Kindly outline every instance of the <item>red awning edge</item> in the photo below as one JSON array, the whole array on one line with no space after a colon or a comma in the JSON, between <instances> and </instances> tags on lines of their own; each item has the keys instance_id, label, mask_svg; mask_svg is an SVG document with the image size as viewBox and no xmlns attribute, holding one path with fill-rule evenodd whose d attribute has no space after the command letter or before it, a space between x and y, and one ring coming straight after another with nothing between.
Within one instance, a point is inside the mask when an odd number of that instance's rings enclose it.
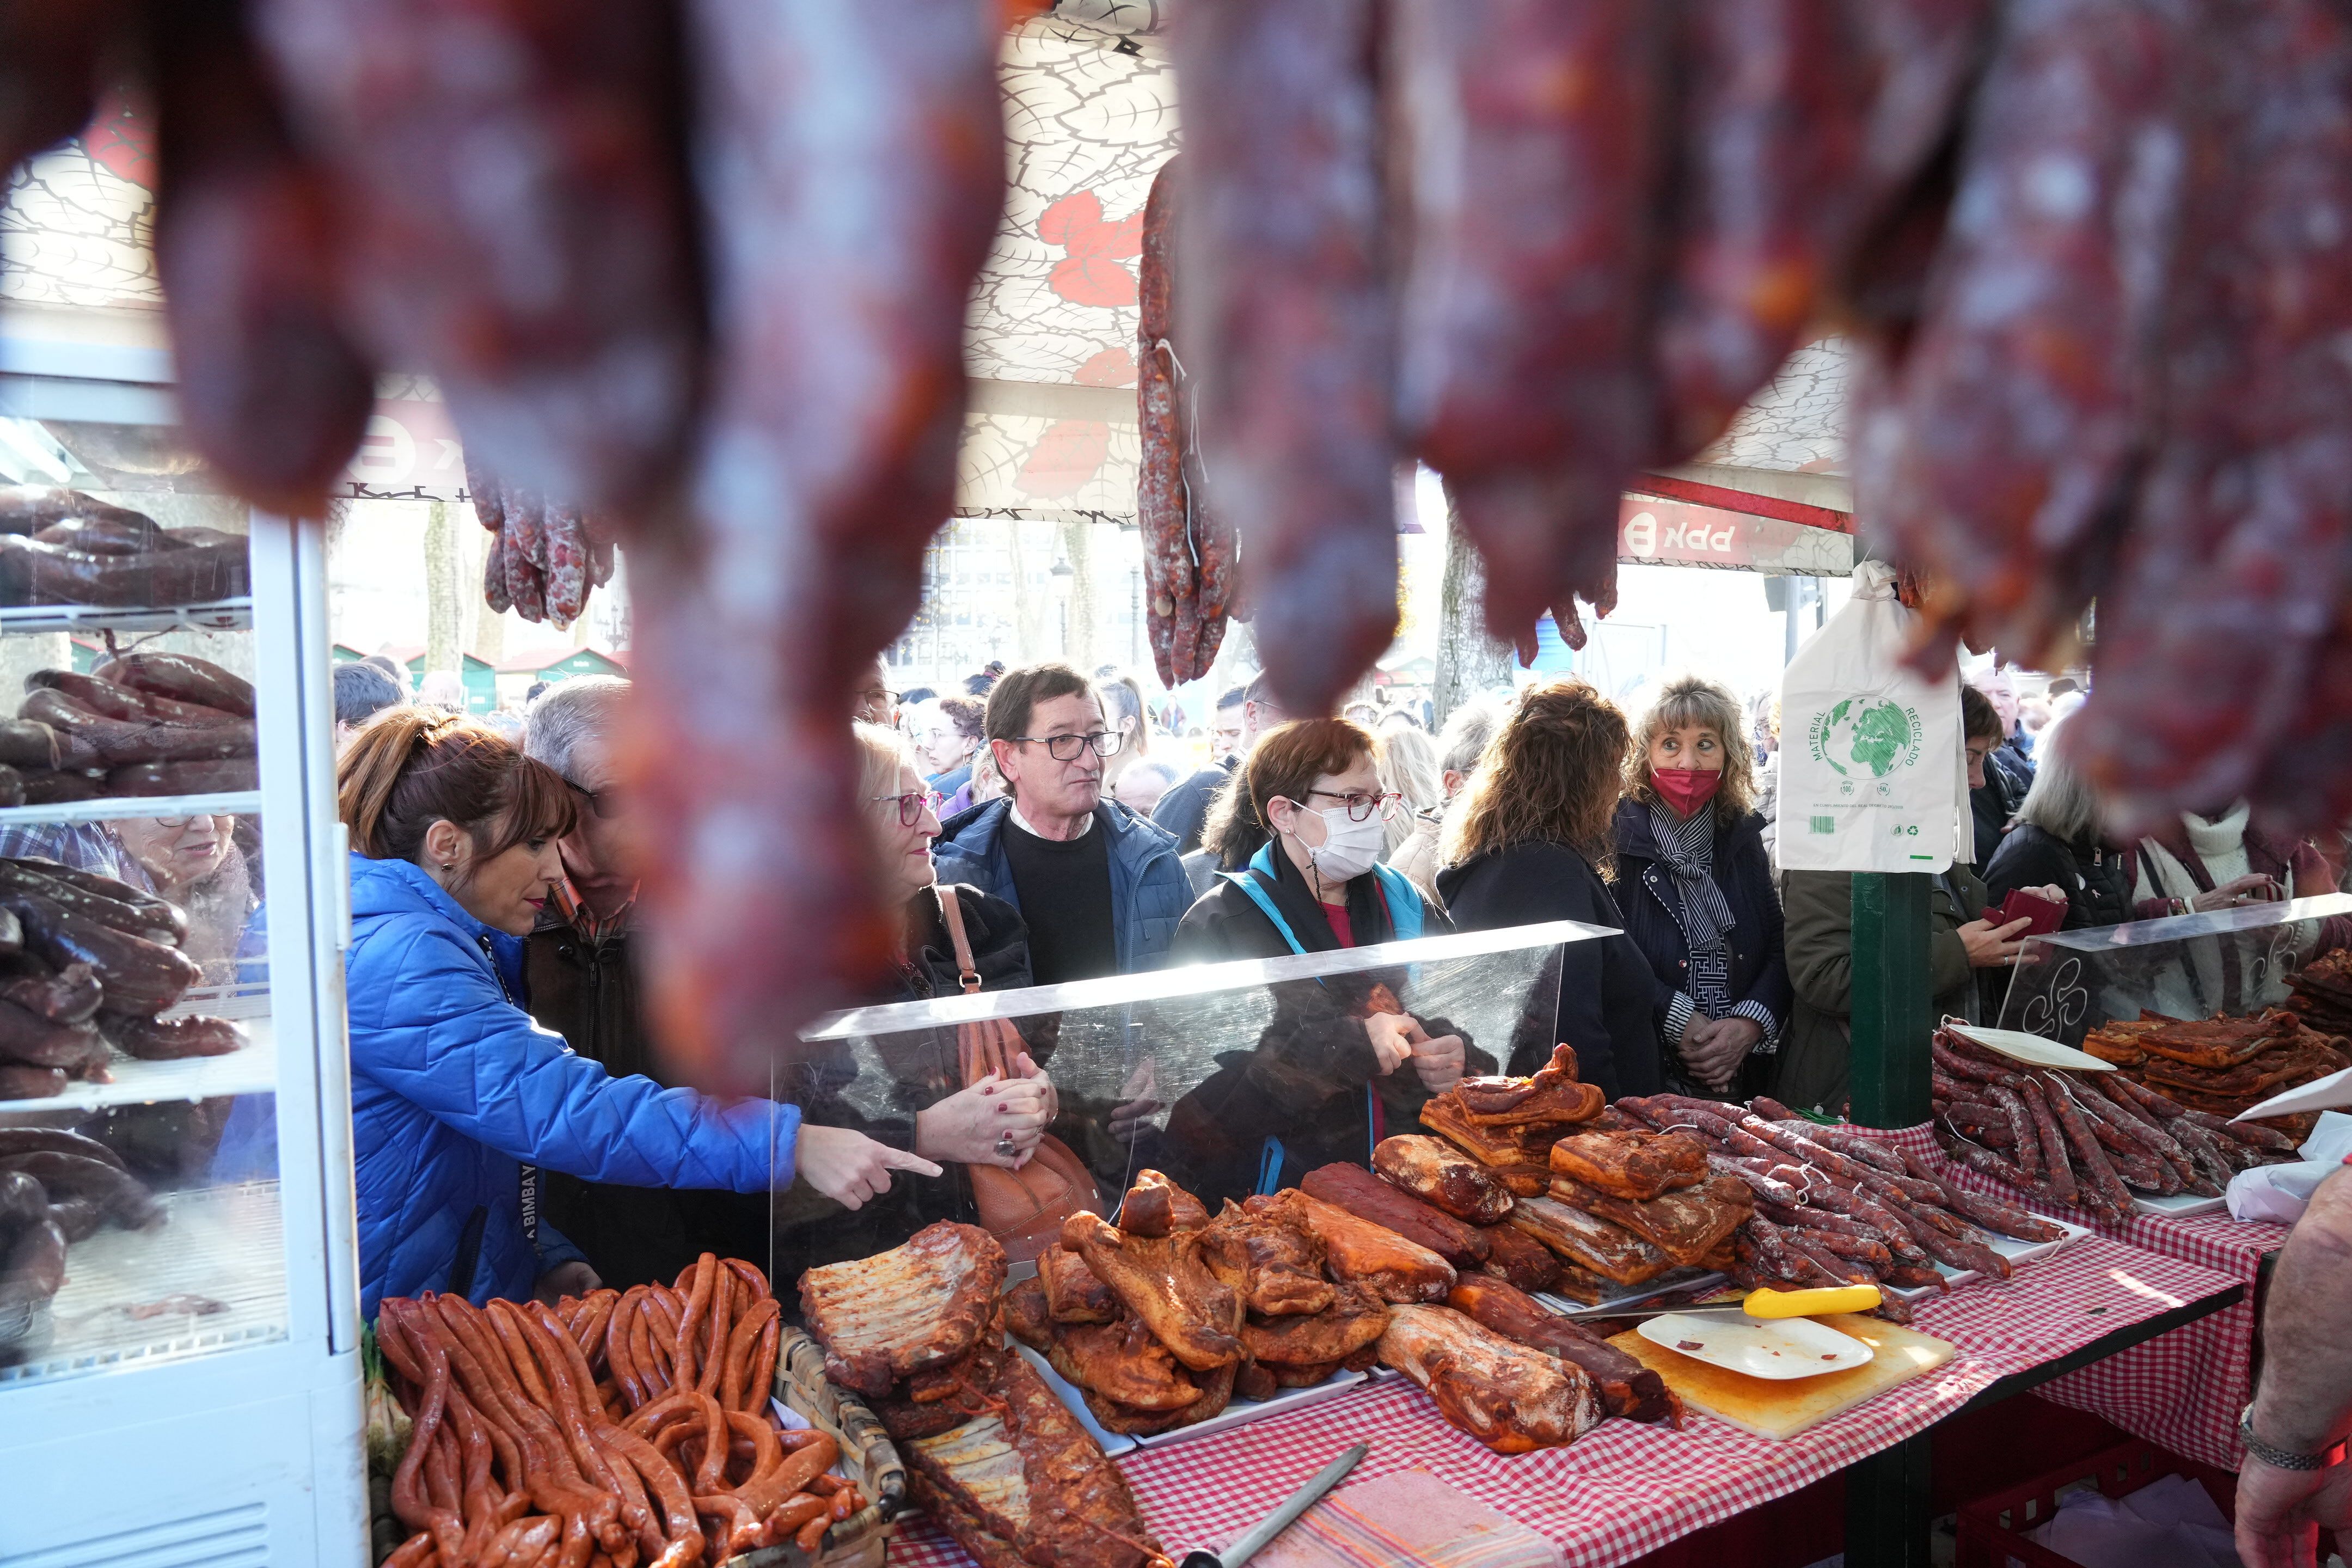
<instances>
[{"instance_id":1,"label":"red awning edge","mask_svg":"<svg viewBox=\"0 0 2352 1568\"><path fill-rule=\"evenodd\" d=\"M1646 472L1629 484L1628 491L1763 517L1848 535L1853 532L1852 513L1828 508Z\"/></svg>"}]
</instances>

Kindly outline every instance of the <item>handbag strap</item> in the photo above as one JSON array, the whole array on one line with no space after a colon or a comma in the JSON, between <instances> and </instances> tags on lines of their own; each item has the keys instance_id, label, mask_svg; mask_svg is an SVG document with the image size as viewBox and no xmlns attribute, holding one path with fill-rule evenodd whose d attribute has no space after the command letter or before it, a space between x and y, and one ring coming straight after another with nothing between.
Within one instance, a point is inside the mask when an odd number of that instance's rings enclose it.
<instances>
[{"instance_id":1,"label":"handbag strap","mask_svg":"<svg viewBox=\"0 0 2352 1568\"><path fill-rule=\"evenodd\" d=\"M935 884L934 890L959 972L959 983L962 991L968 994L979 992L982 987L982 977L977 971L964 925L959 899L950 887Z\"/></svg>"}]
</instances>

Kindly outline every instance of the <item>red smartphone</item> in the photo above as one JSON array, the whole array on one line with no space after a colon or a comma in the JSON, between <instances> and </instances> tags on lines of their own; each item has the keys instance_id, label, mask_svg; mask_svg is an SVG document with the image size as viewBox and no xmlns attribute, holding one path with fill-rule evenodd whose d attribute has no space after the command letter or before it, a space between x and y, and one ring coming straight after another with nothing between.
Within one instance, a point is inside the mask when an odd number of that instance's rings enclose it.
<instances>
[{"instance_id":1,"label":"red smartphone","mask_svg":"<svg viewBox=\"0 0 2352 1568\"><path fill-rule=\"evenodd\" d=\"M1985 920L1996 926L2005 926L2023 917L2033 922L2014 940L2054 932L2062 928L2069 909L2067 903L2050 900L2029 889L2020 889L2011 890L1998 911L1988 908L1982 915Z\"/></svg>"}]
</instances>

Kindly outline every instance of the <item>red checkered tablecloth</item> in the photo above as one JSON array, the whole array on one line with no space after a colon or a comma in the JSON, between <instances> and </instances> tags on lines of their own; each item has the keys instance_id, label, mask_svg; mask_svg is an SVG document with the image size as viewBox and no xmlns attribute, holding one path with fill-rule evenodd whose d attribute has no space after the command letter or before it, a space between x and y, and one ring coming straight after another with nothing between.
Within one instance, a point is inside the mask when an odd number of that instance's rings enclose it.
<instances>
[{"instance_id":1,"label":"red checkered tablecloth","mask_svg":"<svg viewBox=\"0 0 2352 1568\"><path fill-rule=\"evenodd\" d=\"M2237 1432L2238 1415L2252 1395L2256 1280L2263 1257L2283 1246L2289 1227L2268 1222L2236 1222L2225 1212L2184 1218L2138 1213L2120 1226L2045 1203L1966 1167L1947 1163L1927 1126L1901 1130L1893 1140L1930 1160L1945 1180L2087 1226L2129 1245L2224 1275L2245 1287L2244 1300L2231 1308L2053 1382L2037 1392L2045 1398L2091 1412L2137 1436L2192 1459L2235 1471L2243 1456Z\"/></svg>"},{"instance_id":2,"label":"red checkered tablecloth","mask_svg":"<svg viewBox=\"0 0 2352 1568\"><path fill-rule=\"evenodd\" d=\"M1612 1419L1569 1447L1500 1458L1445 1424L1425 1395L1403 1378L1388 1377L1336 1398L1192 1442L1130 1453L1118 1461L1156 1533L1171 1550L1220 1549L1256 1521L1340 1448L1360 1440L1371 1446L1352 1480L1419 1467L1559 1542L1571 1568L1599 1568L1633 1559L1691 1531L1793 1491L1933 1426L2000 1377L2053 1361L2116 1331L2226 1289L2231 1279L2197 1265L2093 1237L2022 1268L2012 1280L1969 1285L1918 1309L1916 1327L1960 1347L1954 1362L1788 1440L1767 1440L1696 1413L1683 1432ZM906 1518L889 1549L893 1561L920 1568L964 1568L971 1560L928 1520Z\"/></svg>"}]
</instances>

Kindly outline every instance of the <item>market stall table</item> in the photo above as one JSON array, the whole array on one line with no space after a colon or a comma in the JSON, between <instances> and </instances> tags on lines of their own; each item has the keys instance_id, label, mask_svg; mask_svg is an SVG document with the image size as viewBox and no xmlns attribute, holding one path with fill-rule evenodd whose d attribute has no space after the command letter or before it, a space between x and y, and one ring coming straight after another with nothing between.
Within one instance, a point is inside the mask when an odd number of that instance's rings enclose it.
<instances>
[{"instance_id":1,"label":"market stall table","mask_svg":"<svg viewBox=\"0 0 2352 1568\"><path fill-rule=\"evenodd\" d=\"M2139 1212L2120 1226L2072 1212L2060 1215L2140 1249L2197 1265L2238 1282L2242 1295L2234 1304L2158 1342L2135 1347L2050 1383L2042 1396L2098 1415L2134 1435L2204 1463L2235 1471L2243 1457L2237 1428L2240 1413L2252 1397L2257 1336L2257 1286L2265 1268L2285 1241L2289 1226L2265 1222L2238 1222L2224 1210L2189 1217ZM1997 1180L1944 1160L1927 1128L1905 1129L1895 1140L1931 1162L1943 1180L2044 1212L2051 1206Z\"/></svg>"},{"instance_id":2,"label":"market stall table","mask_svg":"<svg viewBox=\"0 0 2352 1568\"><path fill-rule=\"evenodd\" d=\"M1172 1550L1216 1549L1238 1536L1341 1447L1360 1440L1372 1446L1353 1482L1418 1467L1557 1542L1571 1568L1622 1563L1717 1521L1768 1501L1900 1444L1917 1452L1910 1463L1924 1474L1924 1445L1905 1443L1978 1399L2004 1397L2032 1385L2035 1370L2109 1353L2238 1302L2245 1291L2229 1277L2187 1262L2093 1236L2028 1267L2006 1282L1971 1284L1917 1308L1916 1327L1960 1347L1954 1362L1788 1440L1767 1440L1694 1412L1685 1431L1611 1420L1570 1447L1501 1458L1444 1422L1426 1395L1403 1379L1389 1375L1354 1393L1191 1443L1136 1451L1118 1461L1160 1539ZM972 1560L927 1519L901 1521L890 1557L916 1568L961 1568ZM1881 1499L1885 1552L1908 1555L1902 1543L1916 1539L1925 1562L1925 1489ZM1896 1560L1849 1544L1848 1563Z\"/></svg>"}]
</instances>

